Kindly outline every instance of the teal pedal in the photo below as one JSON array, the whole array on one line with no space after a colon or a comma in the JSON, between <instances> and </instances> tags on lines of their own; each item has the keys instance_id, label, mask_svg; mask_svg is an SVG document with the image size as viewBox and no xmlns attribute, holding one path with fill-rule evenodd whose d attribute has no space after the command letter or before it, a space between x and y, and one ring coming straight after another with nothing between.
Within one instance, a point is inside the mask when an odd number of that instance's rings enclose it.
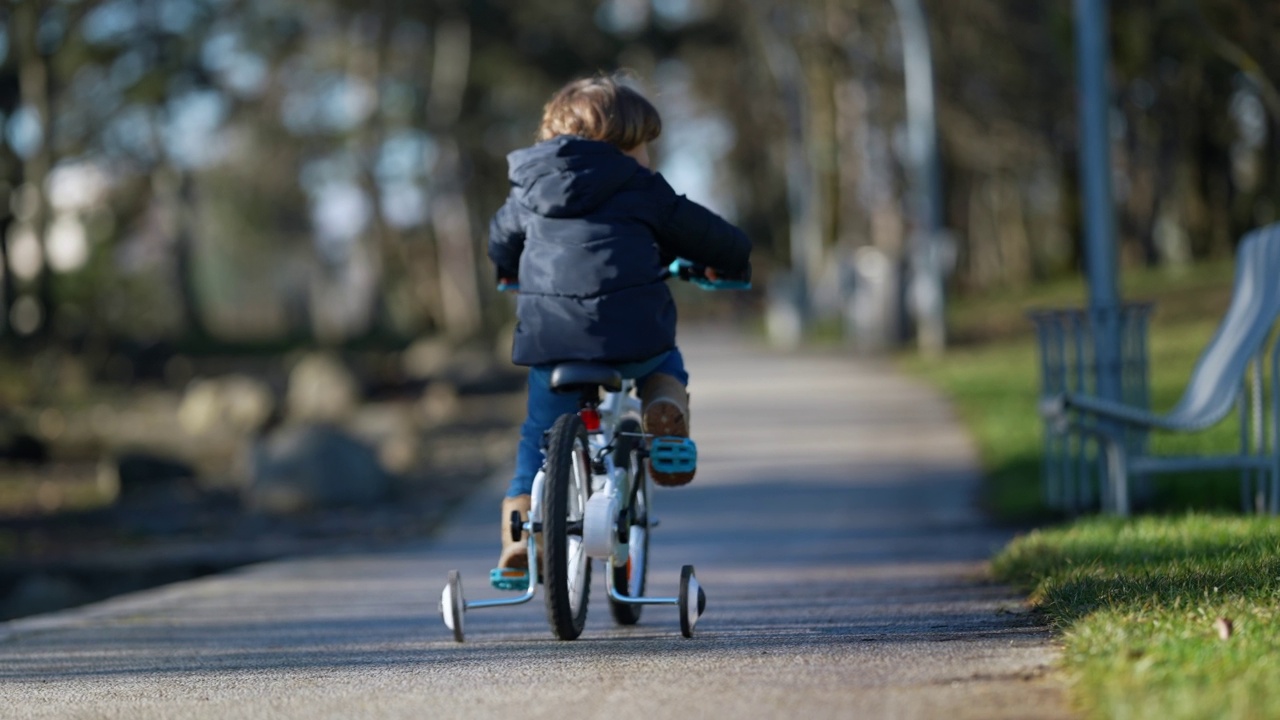
<instances>
[{"instance_id":1,"label":"teal pedal","mask_svg":"<svg viewBox=\"0 0 1280 720\"><path fill-rule=\"evenodd\" d=\"M655 472L668 473L683 473L692 472L697 466L697 446L691 439L671 436L655 437L651 442L649 448L650 464Z\"/></svg>"},{"instance_id":2,"label":"teal pedal","mask_svg":"<svg viewBox=\"0 0 1280 720\"><path fill-rule=\"evenodd\" d=\"M493 568L490 574L490 580L491 586L498 590L518 592L524 592L528 590L529 584L529 574L527 570L514 568Z\"/></svg>"}]
</instances>

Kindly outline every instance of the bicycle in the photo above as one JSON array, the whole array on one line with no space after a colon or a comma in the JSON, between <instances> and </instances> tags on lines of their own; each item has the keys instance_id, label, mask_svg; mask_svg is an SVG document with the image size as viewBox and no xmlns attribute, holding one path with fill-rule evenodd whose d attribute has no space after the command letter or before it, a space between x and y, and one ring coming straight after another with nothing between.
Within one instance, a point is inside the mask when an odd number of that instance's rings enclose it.
<instances>
[{"instance_id":1,"label":"bicycle","mask_svg":"<svg viewBox=\"0 0 1280 720\"><path fill-rule=\"evenodd\" d=\"M640 402L634 393L635 383L612 365L572 361L555 366L550 377L553 390L578 394L578 411L560 416L544 438L544 465L535 478L527 522L513 511L508 525L514 541L526 533L531 569L524 572L495 570L490 579L494 588L522 592L519 597L466 601L459 571L450 571L440 599L440 614L457 642L464 642L464 617L467 610L518 605L533 600L539 583L546 587L547 618L554 636L562 640L577 639L585 627L593 559L604 561L611 614L618 625L635 625L645 605L677 605L682 636L690 638L706 606L706 596L692 565L683 565L676 597L645 597L650 533L659 523L653 512L653 484L645 469L645 459L659 472L691 472L697 465L697 445L688 438L649 436L642 432ZM706 267L678 260L667 269L669 275L710 290L750 289L749 271L744 277L709 279Z\"/></svg>"}]
</instances>

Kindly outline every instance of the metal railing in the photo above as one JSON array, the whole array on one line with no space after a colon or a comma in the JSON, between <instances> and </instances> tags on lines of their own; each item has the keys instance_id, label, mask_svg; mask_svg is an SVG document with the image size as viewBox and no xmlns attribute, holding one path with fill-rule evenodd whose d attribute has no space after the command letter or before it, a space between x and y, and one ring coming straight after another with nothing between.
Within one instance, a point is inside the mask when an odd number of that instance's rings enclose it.
<instances>
[{"instance_id":1,"label":"metal railing","mask_svg":"<svg viewBox=\"0 0 1280 720\"><path fill-rule=\"evenodd\" d=\"M1042 398L1071 394L1098 395L1099 362L1095 344L1096 328L1119 338L1118 373L1121 383L1121 402L1135 408L1150 409L1150 386L1148 368L1148 322L1153 307L1152 303L1126 303L1114 309L1057 308L1032 311L1029 316L1035 326L1039 351ZM1042 492L1045 505L1051 509L1075 514L1097 508L1107 484L1105 460L1098 438L1084 434L1055 432L1046 422L1043 438ZM1126 447L1132 456L1145 454L1149 435L1143 428L1124 429ZM1137 477L1133 491L1141 497L1150 492L1146 479ZM1102 368L1115 374L1115 368Z\"/></svg>"}]
</instances>

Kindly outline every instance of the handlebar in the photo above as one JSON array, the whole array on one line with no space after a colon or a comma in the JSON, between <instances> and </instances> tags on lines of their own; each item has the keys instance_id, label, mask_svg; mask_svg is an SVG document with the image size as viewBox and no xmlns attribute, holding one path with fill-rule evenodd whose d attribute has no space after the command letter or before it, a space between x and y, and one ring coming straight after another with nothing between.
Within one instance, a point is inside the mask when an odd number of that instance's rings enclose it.
<instances>
[{"instance_id":1,"label":"handlebar","mask_svg":"<svg viewBox=\"0 0 1280 720\"><path fill-rule=\"evenodd\" d=\"M739 276L725 276L717 272L720 276L714 281L707 276L708 266L694 263L690 261L678 258L669 265L667 269L669 276L692 283L705 290L746 290L752 287L750 267Z\"/></svg>"}]
</instances>

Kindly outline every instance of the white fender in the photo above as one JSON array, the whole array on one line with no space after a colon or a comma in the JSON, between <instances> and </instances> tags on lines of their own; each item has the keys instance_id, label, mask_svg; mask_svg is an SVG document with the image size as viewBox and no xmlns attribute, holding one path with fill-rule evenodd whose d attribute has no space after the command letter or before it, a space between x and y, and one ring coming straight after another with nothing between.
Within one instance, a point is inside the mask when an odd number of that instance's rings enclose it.
<instances>
[{"instance_id":1,"label":"white fender","mask_svg":"<svg viewBox=\"0 0 1280 720\"><path fill-rule=\"evenodd\" d=\"M601 492L591 496L588 500L584 516L583 537L584 547L589 557L601 559L613 558L617 544L616 523L619 511L617 500L613 493Z\"/></svg>"}]
</instances>

